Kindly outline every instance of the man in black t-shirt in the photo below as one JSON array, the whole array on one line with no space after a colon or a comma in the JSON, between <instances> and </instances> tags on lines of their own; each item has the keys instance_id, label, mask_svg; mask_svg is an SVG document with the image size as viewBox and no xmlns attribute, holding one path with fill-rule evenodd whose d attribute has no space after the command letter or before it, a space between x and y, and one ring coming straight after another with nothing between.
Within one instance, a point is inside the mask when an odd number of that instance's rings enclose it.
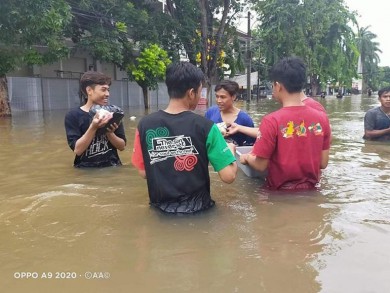
<instances>
[{"instance_id":1,"label":"man in black t-shirt","mask_svg":"<svg viewBox=\"0 0 390 293\"><path fill-rule=\"evenodd\" d=\"M234 144L227 144L217 126L211 120L192 112L197 106L201 93L204 74L200 69L188 62L181 62L168 66L166 73L166 84L170 99L167 108L148 115L141 119L136 130L132 160L133 165L138 169L140 175L146 179L149 193L150 204L162 211L169 213L192 213L202 211L211 208L215 204L211 197L210 190L210 179L208 165L210 163L223 182L230 183L234 181L237 170L234 154L235 148Z\"/></svg>"},{"instance_id":2,"label":"man in black t-shirt","mask_svg":"<svg viewBox=\"0 0 390 293\"><path fill-rule=\"evenodd\" d=\"M390 141L390 87L386 87L378 90L378 99L381 104L379 107L374 108L367 111L364 118L364 129L365 131L363 139L382 141Z\"/></svg>"},{"instance_id":3,"label":"man in black t-shirt","mask_svg":"<svg viewBox=\"0 0 390 293\"><path fill-rule=\"evenodd\" d=\"M78 108L70 110L66 115L65 120L65 126L68 144L75 154L74 167L103 167L121 165L117 150L124 150L126 143L124 128L122 122L118 125L115 123L109 125L106 131L96 131L105 126L112 116L108 114L104 114L97 112L92 118L89 112L93 105L99 105L101 106L108 105L109 89L112 80L107 76L101 73L93 71L88 71L81 76L80 84L81 92L86 98L85 104Z\"/></svg>"}]
</instances>

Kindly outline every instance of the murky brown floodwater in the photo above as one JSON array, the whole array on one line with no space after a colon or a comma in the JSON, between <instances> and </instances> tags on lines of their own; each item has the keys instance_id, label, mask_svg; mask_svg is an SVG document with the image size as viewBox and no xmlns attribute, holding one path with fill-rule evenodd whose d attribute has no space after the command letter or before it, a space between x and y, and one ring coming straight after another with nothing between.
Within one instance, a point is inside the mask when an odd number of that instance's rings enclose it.
<instances>
[{"instance_id":1,"label":"murky brown floodwater","mask_svg":"<svg viewBox=\"0 0 390 293\"><path fill-rule=\"evenodd\" d=\"M0 120L0 259L0 292L245 292L390 292L390 145L366 144L362 140L364 112L378 103L376 98L354 96L339 100L329 97L322 101L329 114L333 130L333 143L329 167L323 173L323 189L319 192L296 193L290 196L260 191L258 179L247 178L240 170L236 182L230 185L220 183L216 174L212 174L212 192L217 204L215 208L202 214L187 216L167 216L149 208L146 184L130 163L134 131L141 111L128 109L125 124L129 144L125 151L120 153L124 166L97 170L79 170L72 167L73 155L66 142L63 124L64 112L49 112L15 113L12 119ZM266 113L279 107L271 100L266 99L243 106L257 122ZM128 120L131 115L138 116L136 121Z\"/></svg>"}]
</instances>

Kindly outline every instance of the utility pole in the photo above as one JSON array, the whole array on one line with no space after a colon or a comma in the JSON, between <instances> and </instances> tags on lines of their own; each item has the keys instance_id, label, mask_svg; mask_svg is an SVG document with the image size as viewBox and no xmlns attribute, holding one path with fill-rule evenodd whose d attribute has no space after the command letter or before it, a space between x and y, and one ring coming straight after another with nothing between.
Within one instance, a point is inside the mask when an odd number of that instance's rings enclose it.
<instances>
[{"instance_id":1,"label":"utility pole","mask_svg":"<svg viewBox=\"0 0 390 293\"><path fill-rule=\"evenodd\" d=\"M251 48L250 50L251 42L251 38L250 19L250 11L248 11L248 29L247 48L247 100L250 101L251 101Z\"/></svg>"}]
</instances>

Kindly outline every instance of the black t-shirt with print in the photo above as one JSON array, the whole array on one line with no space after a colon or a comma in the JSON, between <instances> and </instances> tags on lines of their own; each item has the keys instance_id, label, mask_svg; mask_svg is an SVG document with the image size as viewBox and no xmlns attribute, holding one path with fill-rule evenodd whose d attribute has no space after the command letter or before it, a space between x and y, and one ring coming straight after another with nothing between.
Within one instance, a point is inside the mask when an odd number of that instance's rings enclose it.
<instances>
[{"instance_id":1,"label":"black t-shirt with print","mask_svg":"<svg viewBox=\"0 0 390 293\"><path fill-rule=\"evenodd\" d=\"M206 143L210 130L214 126L213 122L199 115L188 111L177 114L170 114L160 110L144 117L138 124L138 128L146 174L150 200L150 204L166 212L173 213L190 213L207 209L215 205L210 195L210 179L208 169L209 160L208 160Z\"/></svg>"},{"instance_id":2,"label":"black t-shirt with print","mask_svg":"<svg viewBox=\"0 0 390 293\"><path fill-rule=\"evenodd\" d=\"M100 135L96 135L93 140L84 153L80 156L75 155L74 164L75 167L104 167L121 165L121 163L117 150L110 142L105 134ZM69 110L65 117L65 126L68 144L71 149L74 150L76 142L87 130L89 127L92 119L88 112L86 112L79 108ZM121 123L115 133L119 137L126 140L123 124Z\"/></svg>"}]
</instances>

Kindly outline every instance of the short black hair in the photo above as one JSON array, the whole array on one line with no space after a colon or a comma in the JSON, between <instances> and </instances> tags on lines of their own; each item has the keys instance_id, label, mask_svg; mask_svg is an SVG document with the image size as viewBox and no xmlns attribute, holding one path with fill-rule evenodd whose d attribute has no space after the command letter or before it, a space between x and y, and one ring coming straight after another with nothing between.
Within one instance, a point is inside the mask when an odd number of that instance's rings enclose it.
<instances>
[{"instance_id":1,"label":"short black hair","mask_svg":"<svg viewBox=\"0 0 390 293\"><path fill-rule=\"evenodd\" d=\"M272 68L270 72L270 78L272 81L281 83L286 89L289 93L294 93L302 91L304 89L307 82L306 70L306 66L302 59L298 57L287 57L278 61Z\"/></svg>"},{"instance_id":2,"label":"short black hair","mask_svg":"<svg viewBox=\"0 0 390 293\"><path fill-rule=\"evenodd\" d=\"M378 91L378 98L379 98L384 94L388 92L390 92L390 86L382 88Z\"/></svg>"},{"instance_id":3,"label":"short black hair","mask_svg":"<svg viewBox=\"0 0 390 293\"><path fill-rule=\"evenodd\" d=\"M80 90L82 94L86 97L87 97L86 87L90 86L93 88L97 85L111 85L111 78L108 76L100 72L94 71L87 71L81 76L80 81Z\"/></svg>"},{"instance_id":4,"label":"short black hair","mask_svg":"<svg viewBox=\"0 0 390 293\"><path fill-rule=\"evenodd\" d=\"M218 90L223 89L225 90L232 96L238 95L237 94L239 90L239 84L236 82L232 80L221 80L215 87L215 92L220 91Z\"/></svg>"},{"instance_id":5,"label":"short black hair","mask_svg":"<svg viewBox=\"0 0 390 293\"><path fill-rule=\"evenodd\" d=\"M168 66L166 72L166 77L165 82L167 86L168 93L170 98L183 98L188 89L198 89L200 85L204 82L205 78L204 74L201 69L194 65L188 62L179 62L177 63L173 63Z\"/></svg>"}]
</instances>

